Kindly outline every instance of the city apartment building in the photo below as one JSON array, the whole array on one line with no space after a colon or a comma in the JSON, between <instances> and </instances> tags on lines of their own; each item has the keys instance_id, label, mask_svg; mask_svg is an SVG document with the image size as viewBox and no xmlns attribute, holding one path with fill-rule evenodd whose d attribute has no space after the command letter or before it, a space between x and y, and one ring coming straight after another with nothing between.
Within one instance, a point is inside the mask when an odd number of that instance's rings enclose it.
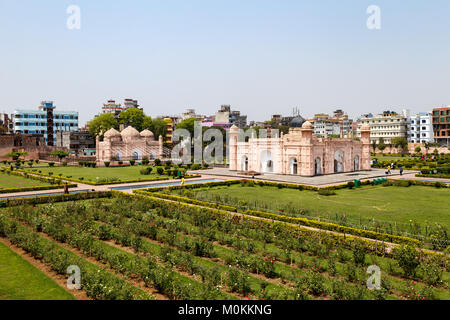
<instances>
[{"instance_id":1,"label":"city apartment building","mask_svg":"<svg viewBox=\"0 0 450 320\"><path fill-rule=\"evenodd\" d=\"M433 109L432 118L433 116L433 124L434 136L435 142L439 143L443 146L450 146L450 106L439 108Z\"/></svg>"},{"instance_id":2,"label":"city apartment building","mask_svg":"<svg viewBox=\"0 0 450 320\"><path fill-rule=\"evenodd\" d=\"M108 100L107 103L103 104L102 111L104 113L112 113L117 119L120 117L120 113L127 110L131 108L139 108L138 102L137 100L129 99L124 99L123 107L120 103L118 103L117 104L115 100Z\"/></svg>"},{"instance_id":3,"label":"city apartment building","mask_svg":"<svg viewBox=\"0 0 450 320\"><path fill-rule=\"evenodd\" d=\"M423 112L411 117L411 128L410 135L407 142L416 143L434 143L434 137L432 117L431 113L427 113Z\"/></svg>"},{"instance_id":4,"label":"city apartment building","mask_svg":"<svg viewBox=\"0 0 450 320\"><path fill-rule=\"evenodd\" d=\"M353 131L353 120L348 117L341 109L334 111L333 116L330 117L328 114L316 114L313 119L308 120L314 125L314 135L321 137L328 136L345 134L345 135Z\"/></svg>"},{"instance_id":5,"label":"city apartment building","mask_svg":"<svg viewBox=\"0 0 450 320\"><path fill-rule=\"evenodd\" d=\"M14 115L14 129L16 133L25 134L43 134L45 142L48 146L55 146L55 132L78 131L78 112L74 111L55 111L54 101L43 101L37 110L15 110Z\"/></svg>"},{"instance_id":6,"label":"city apartment building","mask_svg":"<svg viewBox=\"0 0 450 320\"><path fill-rule=\"evenodd\" d=\"M72 153L78 156L90 156L95 155L96 149L96 141L94 137L92 137L88 131L79 131L75 132L73 131L61 132L62 131L55 133L56 139L56 146L59 147L68 149Z\"/></svg>"},{"instance_id":7,"label":"city apartment building","mask_svg":"<svg viewBox=\"0 0 450 320\"><path fill-rule=\"evenodd\" d=\"M241 129L247 127L247 116L245 115L241 115L241 111L231 110L231 105L222 105L220 110L216 113L215 118L213 122L219 125L221 125L225 127L230 127L234 125Z\"/></svg>"},{"instance_id":8,"label":"city apartment building","mask_svg":"<svg viewBox=\"0 0 450 320\"><path fill-rule=\"evenodd\" d=\"M407 139L410 138L411 124L406 110L401 114L391 111L387 111L382 114L376 116L368 115L362 117L359 122L356 135L359 139L361 136L361 127L365 125L369 125L371 130L370 143L379 142L381 138L385 144L391 144L393 138L403 138Z\"/></svg>"}]
</instances>

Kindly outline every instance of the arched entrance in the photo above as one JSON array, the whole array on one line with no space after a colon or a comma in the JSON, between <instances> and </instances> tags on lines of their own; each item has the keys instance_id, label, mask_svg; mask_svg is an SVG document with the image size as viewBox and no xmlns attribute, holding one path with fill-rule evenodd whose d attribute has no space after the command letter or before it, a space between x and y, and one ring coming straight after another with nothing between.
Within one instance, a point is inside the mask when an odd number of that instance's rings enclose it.
<instances>
[{"instance_id":1,"label":"arched entrance","mask_svg":"<svg viewBox=\"0 0 450 320\"><path fill-rule=\"evenodd\" d=\"M354 171L359 171L360 169L360 158L357 154L357 156L355 156L354 161Z\"/></svg>"},{"instance_id":2,"label":"arched entrance","mask_svg":"<svg viewBox=\"0 0 450 320\"><path fill-rule=\"evenodd\" d=\"M322 162L320 157L317 157L315 160L315 175L322 175Z\"/></svg>"},{"instance_id":3,"label":"arched entrance","mask_svg":"<svg viewBox=\"0 0 450 320\"><path fill-rule=\"evenodd\" d=\"M132 151L132 160L133 160L137 161L142 159L142 152L138 149L136 149Z\"/></svg>"},{"instance_id":4,"label":"arched entrance","mask_svg":"<svg viewBox=\"0 0 450 320\"><path fill-rule=\"evenodd\" d=\"M117 161L121 161L122 159L122 154L119 152L117 152L115 156L115 157Z\"/></svg>"},{"instance_id":5,"label":"arched entrance","mask_svg":"<svg viewBox=\"0 0 450 320\"><path fill-rule=\"evenodd\" d=\"M248 170L248 165L249 161L247 156L243 156L241 162L241 169L243 172L247 172Z\"/></svg>"},{"instance_id":6,"label":"arched entrance","mask_svg":"<svg viewBox=\"0 0 450 320\"><path fill-rule=\"evenodd\" d=\"M269 151L263 151L261 154L261 173L273 173L274 171L274 166L272 153Z\"/></svg>"},{"instance_id":7,"label":"arched entrance","mask_svg":"<svg viewBox=\"0 0 450 320\"><path fill-rule=\"evenodd\" d=\"M340 173L344 172L344 152L341 150L339 150L335 152L334 159L334 172L336 173Z\"/></svg>"},{"instance_id":8,"label":"arched entrance","mask_svg":"<svg viewBox=\"0 0 450 320\"><path fill-rule=\"evenodd\" d=\"M291 158L289 162L290 168L290 174L293 175L297 175L298 173L298 164L297 159L293 158Z\"/></svg>"}]
</instances>

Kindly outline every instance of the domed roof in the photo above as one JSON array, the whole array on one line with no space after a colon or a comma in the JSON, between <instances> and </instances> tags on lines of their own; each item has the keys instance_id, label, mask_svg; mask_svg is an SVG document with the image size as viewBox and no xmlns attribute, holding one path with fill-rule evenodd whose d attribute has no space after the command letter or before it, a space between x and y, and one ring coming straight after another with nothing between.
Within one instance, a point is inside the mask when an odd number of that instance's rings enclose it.
<instances>
[{"instance_id":1,"label":"domed roof","mask_svg":"<svg viewBox=\"0 0 450 320\"><path fill-rule=\"evenodd\" d=\"M121 132L122 137L132 138L136 137L140 137L140 133L134 128L130 126L126 128Z\"/></svg>"},{"instance_id":2,"label":"domed roof","mask_svg":"<svg viewBox=\"0 0 450 320\"><path fill-rule=\"evenodd\" d=\"M146 130L143 131L139 134L143 137L154 137L153 131L152 133L151 131L146 129Z\"/></svg>"},{"instance_id":3,"label":"domed roof","mask_svg":"<svg viewBox=\"0 0 450 320\"><path fill-rule=\"evenodd\" d=\"M230 129L230 131L237 131L240 129L235 125L233 125Z\"/></svg>"},{"instance_id":4,"label":"domed roof","mask_svg":"<svg viewBox=\"0 0 450 320\"><path fill-rule=\"evenodd\" d=\"M302 126L303 129L313 129L313 125L310 123L312 122L306 121Z\"/></svg>"},{"instance_id":5,"label":"domed roof","mask_svg":"<svg viewBox=\"0 0 450 320\"><path fill-rule=\"evenodd\" d=\"M107 131L104 135L104 137L110 138L111 137L120 136L120 133L116 130L113 128L111 128L111 129Z\"/></svg>"},{"instance_id":6,"label":"domed roof","mask_svg":"<svg viewBox=\"0 0 450 320\"><path fill-rule=\"evenodd\" d=\"M303 117L299 116L297 117L296 117L291 121L290 126L290 127L295 128L301 128L305 121L306 121Z\"/></svg>"}]
</instances>

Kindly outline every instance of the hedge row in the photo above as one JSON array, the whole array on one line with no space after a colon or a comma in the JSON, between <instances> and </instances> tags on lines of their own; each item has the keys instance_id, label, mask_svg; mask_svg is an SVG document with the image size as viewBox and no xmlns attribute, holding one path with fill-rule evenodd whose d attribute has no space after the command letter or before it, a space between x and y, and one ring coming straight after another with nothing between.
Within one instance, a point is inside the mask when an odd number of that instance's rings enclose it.
<instances>
[{"instance_id":1,"label":"hedge row","mask_svg":"<svg viewBox=\"0 0 450 320\"><path fill-rule=\"evenodd\" d=\"M38 186L32 187L14 188L4 189L0 189L0 194L5 194L9 193L22 192L35 191L50 190L61 189L65 186L63 185L51 185L47 186ZM77 187L77 184L68 184L68 188L73 188Z\"/></svg>"},{"instance_id":2,"label":"hedge row","mask_svg":"<svg viewBox=\"0 0 450 320\"><path fill-rule=\"evenodd\" d=\"M382 243L375 243L371 240L359 238L356 236L348 234L332 233L327 232L326 236L334 241L336 245L339 245L350 249L354 248L355 243L359 243L374 254L381 256L392 256L392 254L386 252L384 242L383 240L378 240ZM136 197L148 199L151 204L158 206L165 205L170 209L177 210L181 206L187 207L191 210L196 210L201 213L205 212L216 215L227 216L231 218L236 217L236 214L217 209L206 207L194 207L189 204L181 203L174 204L158 198L142 194L129 194L117 191L112 191L114 197L122 197L132 199ZM307 229L300 225L295 226L279 220L262 220L255 216L243 215L238 218L256 223L262 223L271 227L280 226L297 234L300 232L307 236L319 238L323 235L325 231ZM425 256L442 256L441 253L423 250L422 253ZM416 244L420 244L416 239L410 239ZM450 261L450 257L446 260Z\"/></svg>"},{"instance_id":3,"label":"hedge row","mask_svg":"<svg viewBox=\"0 0 450 320\"><path fill-rule=\"evenodd\" d=\"M423 174L424 170L422 170L422 174L417 174L416 177L435 178L450 179L450 174Z\"/></svg>"},{"instance_id":4,"label":"hedge row","mask_svg":"<svg viewBox=\"0 0 450 320\"><path fill-rule=\"evenodd\" d=\"M182 202L201 206L213 208L226 211L237 212L237 210L235 207L217 204L218 203L212 203L184 197L173 195L154 192L154 193L146 191L140 190L134 190L133 192L137 194L141 194L150 196L164 199L178 202Z\"/></svg>"},{"instance_id":5,"label":"hedge row","mask_svg":"<svg viewBox=\"0 0 450 320\"><path fill-rule=\"evenodd\" d=\"M406 237L398 236L367 230L344 226L336 224L303 218L292 217L259 211L247 210L244 214L263 218L291 223L314 228L358 236L371 239L400 244L405 244L412 245L416 247L421 245L420 241L416 239Z\"/></svg>"},{"instance_id":6,"label":"hedge row","mask_svg":"<svg viewBox=\"0 0 450 320\"><path fill-rule=\"evenodd\" d=\"M0 207L10 207L24 205L28 204L33 205L60 202L72 201L93 199L102 198L108 198L112 196L112 191L100 191L98 192L93 192L77 193L66 195L65 194L59 195L43 196L39 196L32 198L28 198L8 199L0 201Z\"/></svg>"},{"instance_id":7,"label":"hedge row","mask_svg":"<svg viewBox=\"0 0 450 320\"><path fill-rule=\"evenodd\" d=\"M421 244L419 240L406 237L397 236L373 231L343 226L337 224L318 221L305 218L300 218L292 217L259 211L247 210L243 214L274 220L286 222L319 229L354 235L377 240L401 244L408 244L418 246ZM188 198L184 197L159 193L154 193L146 191L135 190L134 193L180 202L232 212L237 212L237 208Z\"/></svg>"},{"instance_id":8,"label":"hedge row","mask_svg":"<svg viewBox=\"0 0 450 320\"><path fill-rule=\"evenodd\" d=\"M61 184L61 178L59 177L45 177L40 174L36 173L31 173L24 171L13 171L4 169L0 169L0 172L10 175L12 175L22 177L28 179L39 181L52 184Z\"/></svg>"},{"instance_id":9,"label":"hedge row","mask_svg":"<svg viewBox=\"0 0 450 320\"><path fill-rule=\"evenodd\" d=\"M117 184L122 184L133 183L146 182L161 181L168 180L167 177L156 177L149 179L144 179L123 180L104 182L97 182L86 180L82 180L74 178L60 177L40 173L32 173L41 176L60 180L64 180L81 183L90 185L99 186ZM189 176L185 176L185 179L198 178L202 176L195 175L191 175ZM25 171L24 171L22 172L29 173ZM175 178L178 179L180 178Z\"/></svg>"},{"instance_id":10,"label":"hedge row","mask_svg":"<svg viewBox=\"0 0 450 320\"><path fill-rule=\"evenodd\" d=\"M43 237L17 222L3 215L0 215L0 237L6 237L14 244L31 254L34 258L42 260L56 272L62 275L67 275L67 268L74 265L79 267L82 275L81 280L82 288L90 298L101 300L147 300L155 298L144 291L133 286L121 278L104 270L90 263L66 249Z\"/></svg>"}]
</instances>

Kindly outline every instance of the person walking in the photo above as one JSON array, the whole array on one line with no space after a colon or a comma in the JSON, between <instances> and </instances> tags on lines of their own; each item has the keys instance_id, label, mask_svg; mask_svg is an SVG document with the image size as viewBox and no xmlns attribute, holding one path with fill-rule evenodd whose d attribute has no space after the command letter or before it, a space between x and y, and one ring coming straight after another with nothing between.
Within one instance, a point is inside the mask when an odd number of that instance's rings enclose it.
<instances>
[{"instance_id":1,"label":"person walking","mask_svg":"<svg viewBox=\"0 0 450 320\"><path fill-rule=\"evenodd\" d=\"M400 167L400 175L402 176L403 175L403 171L404 171L403 167Z\"/></svg>"},{"instance_id":2,"label":"person walking","mask_svg":"<svg viewBox=\"0 0 450 320\"><path fill-rule=\"evenodd\" d=\"M185 179L183 176L181 180L182 181L181 184L181 186L184 186L185 184Z\"/></svg>"},{"instance_id":3,"label":"person walking","mask_svg":"<svg viewBox=\"0 0 450 320\"><path fill-rule=\"evenodd\" d=\"M69 190L67 182L65 182L64 185L64 193L65 195L69 194Z\"/></svg>"}]
</instances>

